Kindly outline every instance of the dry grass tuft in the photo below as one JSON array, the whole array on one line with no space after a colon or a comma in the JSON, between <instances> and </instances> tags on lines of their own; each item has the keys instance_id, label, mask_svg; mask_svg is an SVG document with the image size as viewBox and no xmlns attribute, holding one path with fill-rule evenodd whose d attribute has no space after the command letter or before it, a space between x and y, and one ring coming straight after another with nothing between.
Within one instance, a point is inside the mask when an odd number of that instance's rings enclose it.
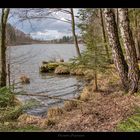
<instances>
[{"instance_id":1,"label":"dry grass tuft","mask_svg":"<svg viewBox=\"0 0 140 140\"><path fill-rule=\"evenodd\" d=\"M49 118L53 118L62 114L63 114L63 110L61 108L57 107L53 108L49 108L48 110L47 117Z\"/></svg>"},{"instance_id":2,"label":"dry grass tuft","mask_svg":"<svg viewBox=\"0 0 140 140\"><path fill-rule=\"evenodd\" d=\"M75 101L65 101L64 104L64 110L69 111L70 111L76 107L77 107L78 103Z\"/></svg>"},{"instance_id":3,"label":"dry grass tuft","mask_svg":"<svg viewBox=\"0 0 140 140\"><path fill-rule=\"evenodd\" d=\"M85 101L87 101L91 96L91 92L88 86L86 86L83 90L80 96L80 100Z\"/></svg>"},{"instance_id":4,"label":"dry grass tuft","mask_svg":"<svg viewBox=\"0 0 140 140\"><path fill-rule=\"evenodd\" d=\"M69 74L70 72L68 67L66 66L61 65L57 67L56 68L54 73L57 74Z\"/></svg>"}]
</instances>

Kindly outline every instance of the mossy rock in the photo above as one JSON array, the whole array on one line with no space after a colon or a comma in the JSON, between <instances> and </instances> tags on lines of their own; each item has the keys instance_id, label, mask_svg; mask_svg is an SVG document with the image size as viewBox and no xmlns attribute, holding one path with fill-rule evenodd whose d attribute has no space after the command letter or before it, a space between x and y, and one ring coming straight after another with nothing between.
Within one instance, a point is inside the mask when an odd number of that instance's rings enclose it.
<instances>
[{"instance_id":1,"label":"mossy rock","mask_svg":"<svg viewBox=\"0 0 140 140\"><path fill-rule=\"evenodd\" d=\"M55 68L59 66L59 63L48 63L47 66L48 66L48 70L51 71L55 70Z\"/></svg>"},{"instance_id":2,"label":"mossy rock","mask_svg":"<svg viewBox=\"0 0 140 140\"><path fill-rule=\"evenodd\" d=\"M43 66L44 64L48 64L48 61L42 61Z\"/></svg>"},{"instance_id":3,"label":"mossy rock","mask_svg":"<svg viewBox=\"0 0 140 140\"><path fill-rule=\"evenodd\" d=\"M43 64L39 69L40 72L43 73L49 72L48 67L48 65L47 64Z\"/></svg>"},{"instance_id":4,"label":"mossy rock","mask_svg":"<svg viewBox=\"0 0 140 140\"><path fill-rule=\"evenodd\" d=\"M43 73L51 72L55 70L56 68L57 67L61 64L57 63L46 63L48 64L43 64L40 68L40 72Z\"/></svg>"},{"instance_id":5,"label":"mossy rock","mask_svg":"<svg viewBox=\"0 0 140 140\"><path fill-rule=\"evenodd\" d=\"M70 74L70 71L68 67L63 65L61 65L56 68L54 73L57 74Z\"/></svg>"}]
</instances>

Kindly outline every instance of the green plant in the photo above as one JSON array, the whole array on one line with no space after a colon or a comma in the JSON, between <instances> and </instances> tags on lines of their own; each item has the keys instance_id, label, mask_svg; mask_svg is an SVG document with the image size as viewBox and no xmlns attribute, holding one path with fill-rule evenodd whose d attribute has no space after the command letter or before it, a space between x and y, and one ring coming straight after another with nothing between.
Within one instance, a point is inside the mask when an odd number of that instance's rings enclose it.
<instances>
[{"instance_id":1,"label":"green plant","mask_svg":"<svg viewBox=\"0 0 140 140\"><path fill-rule=\"evenodd\" d=\"M6 107L10 105L10 106L14 105L15 96L14 95L11 91L11 89L6 87L2 87L4 88L0 88L0 107Z\"/></svg>"}]
</instances>

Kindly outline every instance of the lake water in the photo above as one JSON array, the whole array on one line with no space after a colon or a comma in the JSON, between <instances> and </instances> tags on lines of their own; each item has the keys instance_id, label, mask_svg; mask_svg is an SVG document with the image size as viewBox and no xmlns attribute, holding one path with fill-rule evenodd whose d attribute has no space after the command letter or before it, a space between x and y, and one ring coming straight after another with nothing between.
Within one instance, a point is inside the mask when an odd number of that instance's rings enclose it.
<instances>
[{"instance_id":1,"label":"lake water","mask_svg":"<svg viewBox=\"0 0 140 140\"><path fill-rule=\"evenodd\" d=\"M19 82L19 79L21 75L27 75L30 79L30 84L24 85L18 85L19 89L17 90L22 90L28 93L39 94L43 94L41 93L42 91L45 96L45 94L51 96L58 96L62 98L69 98L67 99L73 98L78 95L82 89L84 84L80 77L70 76L57 76L53 74L40 74L39 71L39 67L43 61L51 60L55 58L58 59L63 58L65 62L66 61L67 61L75 56L76 56L76 50L74 44L31 44L33 45L29 45L13 46L8 48L8 58L10 55L11 73L11 81L15 80L15 83ZM58 100L54 100L38 96L23 96L19 95L18 98L23 102L25 102L31 99L35 99L35 100L39 101L40 105L37 107L28 110L27 113L34 115L44 115L48 108L54 106L58 106L62 105L62 101ZM79 45L81 53L84 49L84 47L82 44Z\"/></svg>"}]
</instances>

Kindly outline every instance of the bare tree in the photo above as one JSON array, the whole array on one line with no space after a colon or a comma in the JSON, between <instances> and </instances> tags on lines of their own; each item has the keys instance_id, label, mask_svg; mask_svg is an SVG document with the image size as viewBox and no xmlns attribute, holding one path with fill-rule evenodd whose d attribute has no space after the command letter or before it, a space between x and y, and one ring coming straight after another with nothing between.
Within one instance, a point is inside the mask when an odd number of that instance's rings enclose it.
<instances>
[{"instance_id":1,"label":"bare tree","mask_svg":"<svg viewBox=\"0 0 140 140\"><path fill-rule=\"evenodd\" d=\"M74 15L73 8L70 8L71 13L71 17L72 31L74 39L74 41L77 53L79 57L81 56L80 49L79 49L77 37L75 31L75 22Z\"/></svg>"},{"instance_id":2,"label":"bare tree","mask_svg":"<svg viewBox=\"0 0 140 140\"><path fill-rule=\"evenodd\" d=\"M6 74L7 76L6 71L6 29L7 21L10 9L8 8L2 8L1 20L1 24L0 39L1 37L0 44L0 87L2 87L6 86Z\"/></svg>"},{"instance_id":3,"label":"bare tree","mask_svg":"<svg viewBox=\"0 0 140 140\"><path fill-rule=\"evenodd\" d=\"M18 16L19 17L19 21L22 22L26 20L30 22L31 24L31 20L39 20L40 22L40 19L52 19L59 20L63 22L65 22L69 24L71 24L73 37L74 38L74 42L78 56L81 56L80 50L79 48L78 41L76 33L75 29L76 31L75 15L74 16L73 8L68 9L62 8L47 8L43 9L39 8L27 8L23 9L19 9L21 10L17 12L16 10L12 13ZM70 18L72 19L62 19L58 17L56 17L56 13L58 13L59 12L64 13L72 17Z\"/></svg>"}]
</instances>

